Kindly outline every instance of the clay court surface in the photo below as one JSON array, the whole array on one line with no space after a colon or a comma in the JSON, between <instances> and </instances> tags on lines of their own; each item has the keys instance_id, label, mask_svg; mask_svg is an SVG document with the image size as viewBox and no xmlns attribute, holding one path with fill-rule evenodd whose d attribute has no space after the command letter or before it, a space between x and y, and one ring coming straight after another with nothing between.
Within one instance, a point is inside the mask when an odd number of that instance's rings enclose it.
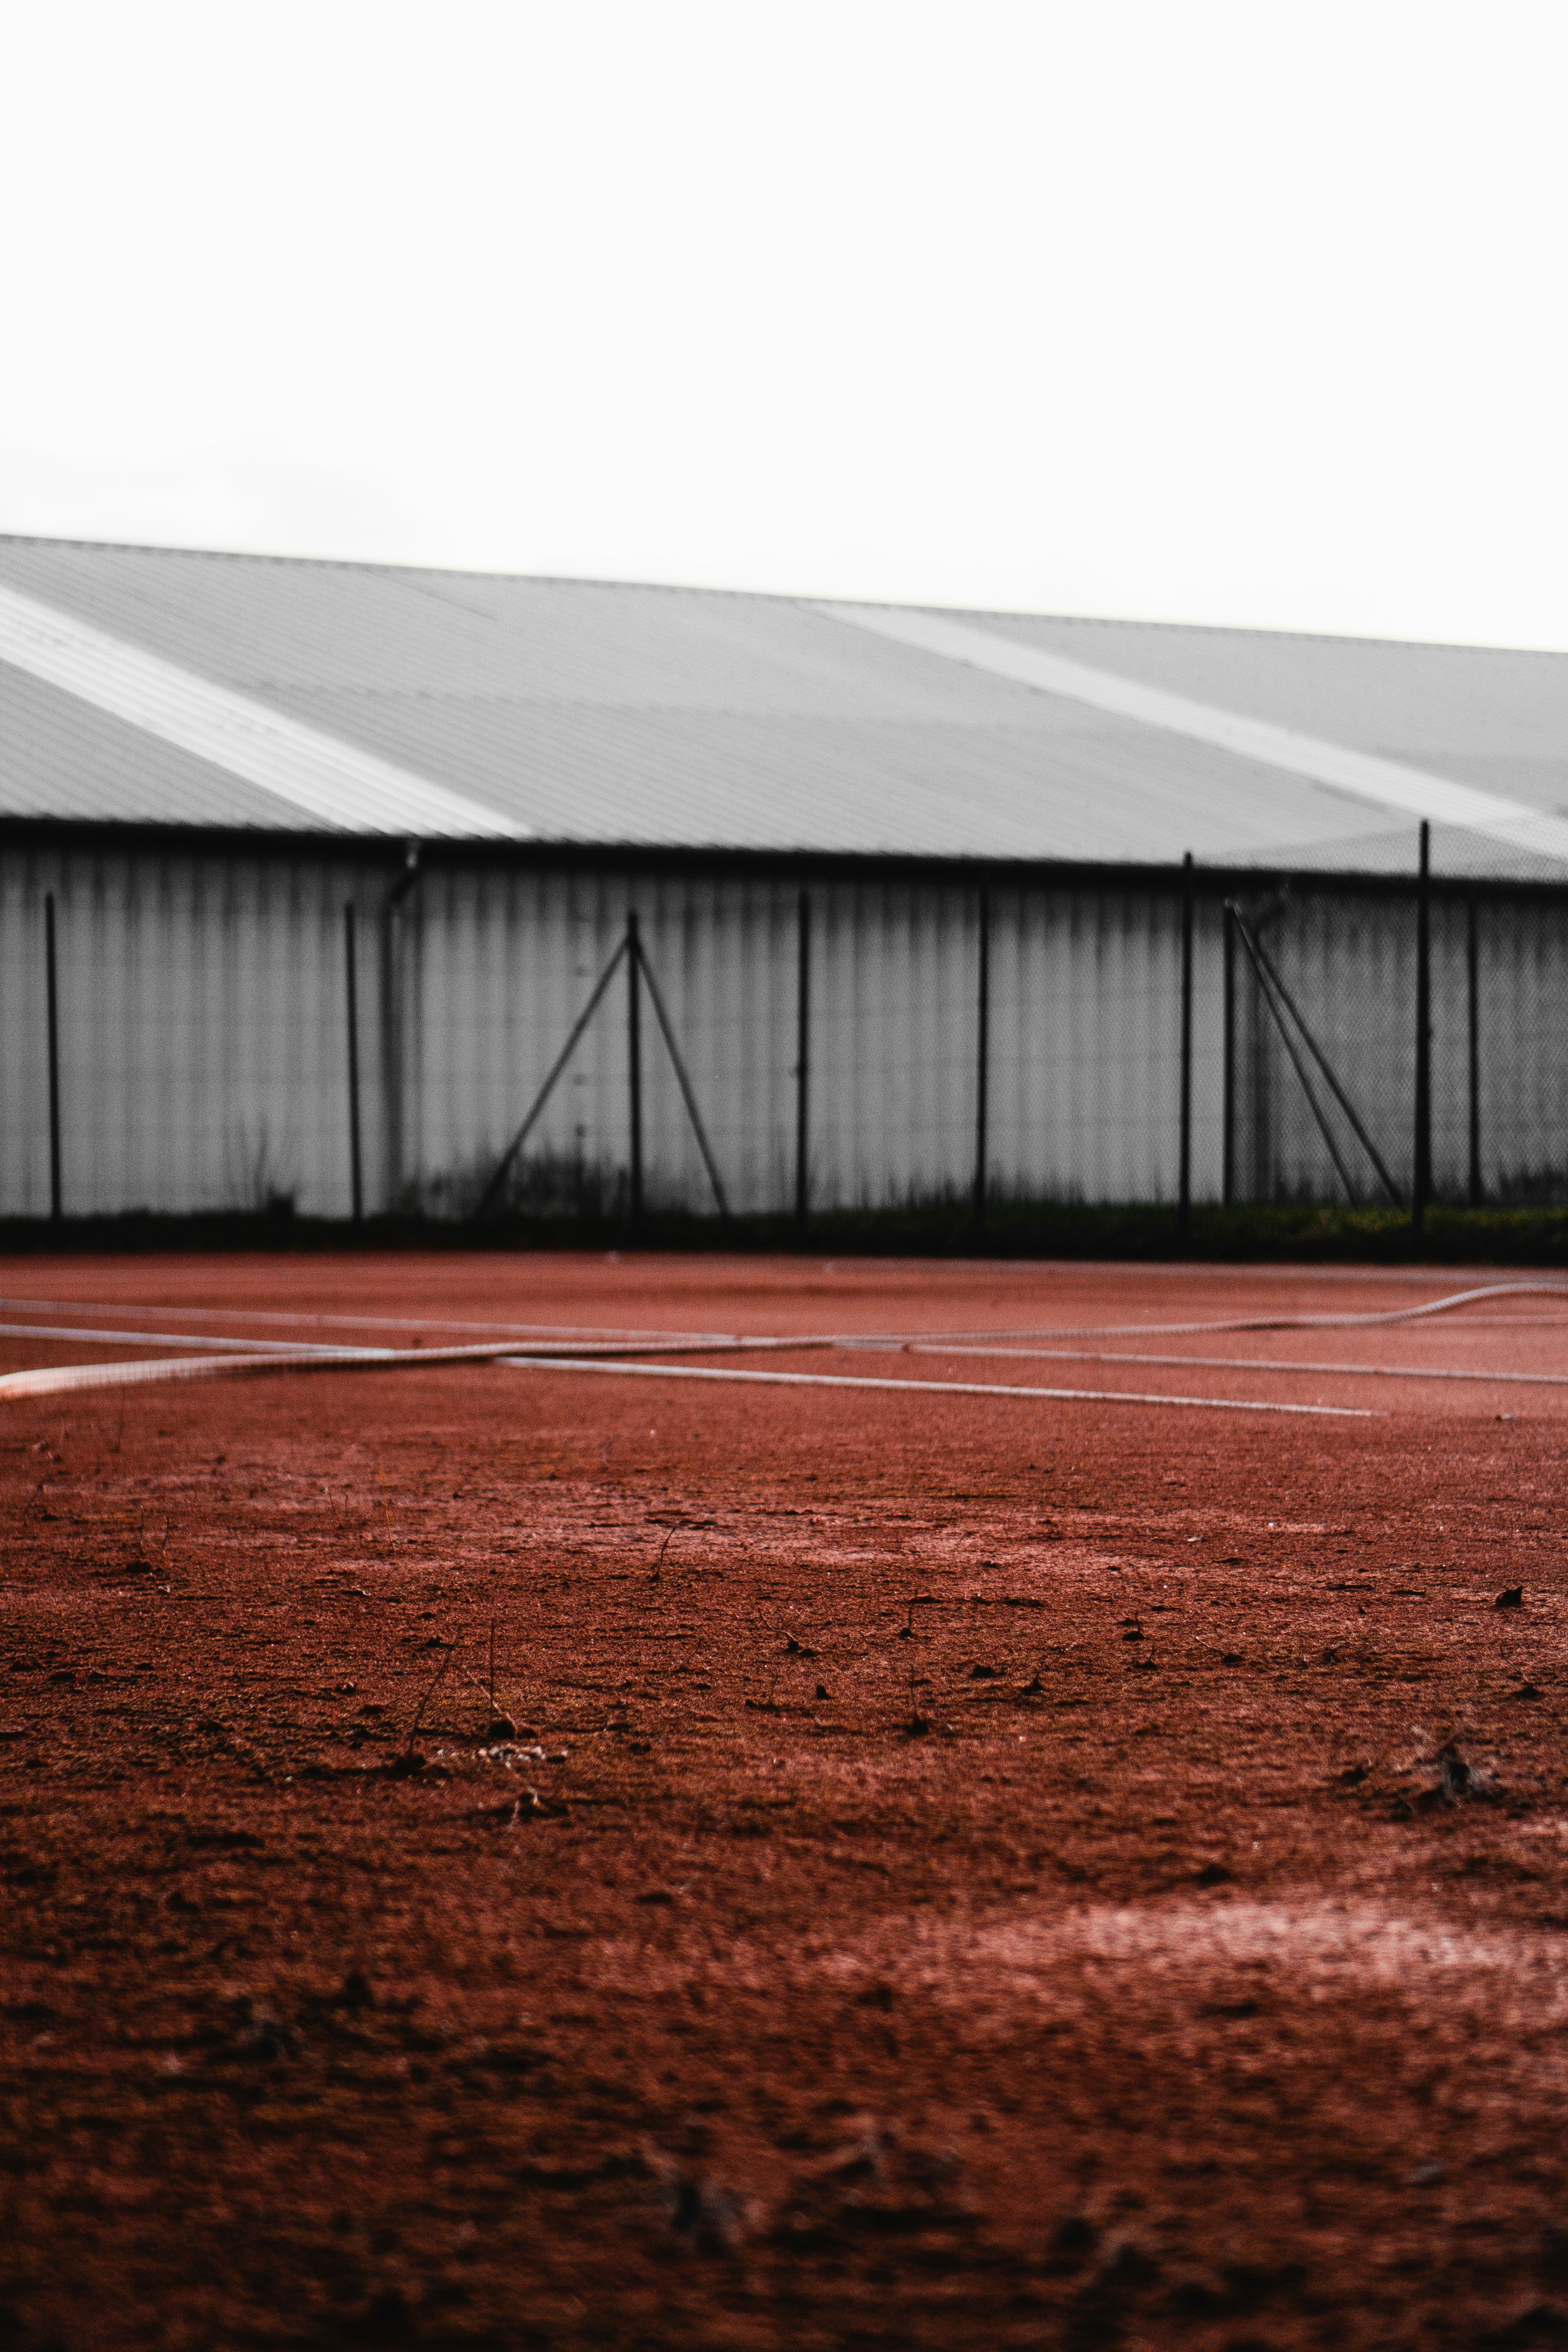
<instances>
[{"instance_id":1,"label":"clay court surface","mask_svg":"<svg viewBox=\"0 0 1568 2352\"><path fill-rule=\"evenodd\" d=\"M0 1370L193 1354L189 1338L388 1346L669 1340L676 1334L882 1336L899 1346L625 1360L1117 1391L1110 1401L727 1381L468 1360L0 1395L4 2116L0 2343L19 2347L552 2347L1528 2346L1568 2334L1568 1760L1563 1747L1568 1295L1536 1288L1413 1323L1194 1332L1156 1327L1394 1313L1499 1276L650 1258L625 1255L16 1261L0 1268ZM1129 1402L1127 1394L1352 1409L1342 1416Z\"/></svg>"}]
</instances>

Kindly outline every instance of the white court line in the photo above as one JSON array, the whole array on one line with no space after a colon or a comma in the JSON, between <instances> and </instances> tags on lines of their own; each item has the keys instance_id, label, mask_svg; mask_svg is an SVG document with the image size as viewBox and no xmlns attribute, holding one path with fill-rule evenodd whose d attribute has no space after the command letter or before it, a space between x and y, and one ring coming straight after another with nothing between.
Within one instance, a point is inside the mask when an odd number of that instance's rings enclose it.
<instances>
[{"instance_id":1,"label":"white court line","mask_svg":"<svg viewBox=\"0 0 1568 2352\"><path fill-rule=\"evenodd\" d=\"M1192 1322L878 1333L832 1333L765 1341L743 1335L667 1330L658 1327L585 1327L484 1322L415 1315L395 1317L238 1308L216 1310L156 1305L128 1309L191 1320L233 1320L400 1330L417 1329L490 1331L548 1345L552 1339L586 1343L752 1347L765 1344L899 1349L943 1341L1021 1341L1112 1337L1194 1336L1215 1332L1365 1328L1412 1322L1494 1297L1526 1296L1568 1297L1568 1283L1540 1279L1487 1285L1405 1308L1364 1314L1249 1318ZM125 1303L0 1298L0 1311L104 1314L128 1311ZM1542 1317L1508 1318L1508 1328L1532 1328L1558 1319ZM1300 1269L1303 1277L1328 1278L1322 1269ZM1367 1269L1346 1269L1344 1279L1355 1279ZM1175 1269L1154 1267L1150 1272L1165 1275ZM246 1339L234 1345L262 1345Z\"/></svg>"},{"instance_id":2,"label":"white court line","mask_svg":"<svg viewBox=\"0 0 1568 2352\"><path fill-rule=\"evenodd\" d=\"M1371 1409L1275 1402L941 1381L905 1380L819 1373L792 1373L687 1365L668 1365L599 1358L538 1357L510 1353L498 1360L516 1368L675 1379L687 1379L1059 1401L1075 1401L1329 1417L1382 1418Z\"/></svg>"},{"instance_id":3,"label":"white court line","mask_svg":"<svg viewBox=\"0 0 1568 2352\"><path fill-rule=\"evenodd\" d=\"M1568 1388L1568 1374L1558 1371L1456 1371L1423 1364L1290 1364L1276 1358L1242 1355L1143 1355L1089 1348L979 1348L966 1340L853 1340L828 1339L687 1339L647 1340L628 1351L625 1338L606 1333L604 1347L615 1355L716 1355L786 1348L872 1348L911 1355L971 1355L1058 1364L1160 1364L1177 1369L1190 1363L1205 1371L1305 1371L1374 1381L1475 1381L1482 1385L1505 1381L1531 1388ZM321 1340L256 1339L239 1330L209 1339L193 1331L121 1331L118 1328L88 1328L78 1324L0 1324L0 1339L65 1339L96 1346L138 1339L144 1348L210 1348L214 1350L248 1350L273 1355L321 1355L338 1365L358 1357L369 1365L393 1361L397 1355L423 1355L427 1362L447 1362L452 1350L382 1348L345 1348ZM510 1343L489 1343L489 1356L510 1352ZM582 1352L580 1338L575 1347L561 1340L563 1352Z\"/></svg>"},{"instance_id":4,"label":"white court line","mask_svg":"<svg viewBox=\"0 0 1568 2352\"><path fill-rule=\"evenodd\" d=\"M1548 1280L1487 1285L1401 1309L1339 1315L1269 1316L1172 1323L1147 1323L1084 1327L1040 1327L1010 1332L976 1329L903 1335L895 1344L920 1339L982 1340L993 1337L1018 1340L1121 1336L1172 1336L1235 1331L1370 1328L1415 1322L1489 1298L1520 1296L1568 1297L1568 1284Z\"/></svg>"},{"instance_id":5,"label":"white court line","mask_svg":"<svg viewBox=\"0 0 1568 2352\"><path fill-rule=\"evenodd\" d=\"M240 1341L247 1352L111 1363L32 1368L0 1376L0 1401L88 1389L268 1371L406 1370L510 1360L517 1352L514 1340L445 1349L375 1349L311 1346L281 1353L268 1342L264 1350L254 1342ZM762 1339L649 1344L642 1352L661 1355L688 1352L732 1352L820 1346L822 1342ZM159 1335L122 1334L128 1338L162 1345ZM536 1360L546 1366L558 1359L544 1355ZM613 1353L625 1356L625 1343L616 1343ZM570 1360L581 1369L584 1359Z\"/></svg>"},{"instance_id":6,"label":"white court line","mask_svg":"<svg viewBox=\"0 0 1568 2352\"><path fill-rule=\"evenodd\" d=\"M804 1335L675 1334L650 1332L636 1339L615 1327L484 1325L415 1316L408 1318L312 1315L279 1310L232 1310L237 1319L399 1328L491 1329L512 1337L459 1348L405 1349L78 1326L0 1324L0 1336L44 1338L91 1345L126 1342L213 1350L208 1360L100 1367L52 1367L0 1377L0 1396L31 1394L239 1369L426 1365L477 1360L669 1377L695 1377L1039 1398L1367 1418L1367 1409L1242 1400L819 1374L773 1374L628 1363L626 1357L816 1349L1243 1370L1278 1374L1463 1381L1477 1384L1568 1385L1568 1376L1547 1373L1472 1371L1449 1368L1338 1364L1024 1347L1001 1343L1029 1339L1293 1328L1360 1328L1405 1324L1503 1296L1563 1295L1568 1285L1531 1281L1488 1285L1392 1313L1332 1317L1277 1318L1163 1326L1089 1327L1080 1331ZM54 1307L56 1312L102 1312L81 1302L0 1301L0 1307ZM154 1308L175 1318L217 1320L219 1309ZM533 1355L518 1350L515 1339L525 1332L532 1338Z\"/></svg>"},{"instance_id":7,"label":"white court line","mask_svg":"<svg viewBox=\"0 0 1568 2352\"><path fill-rule=\"evenodd\" d=\"M275 1310L234 1307L216 1310L156 1302L94 1301L0 1297L0 1312L96 1314L148 1313L176 1318L204 1321L258 1321L290 1325L339 1326L391 1329L435 1329L483 1332L525 1339L652 1340L662 1338L718 1341L736 1335L700 1331L668 1331L663 1327L584 1327L454 1319L412 1314L401 1317Z\"/></svg>"},{"instance_id":8,"label":"white court line","mask_svg":"<svg viewBox=\"0 0 1568 2352\"><path fill-rule=\"evenodd\" d=\"M319 1355L341 1362L360 1358L371 1363L408 1358L441 1360L493 1358L516 1350L515 1338L445 1349L400 1349L317 1342L275 1340L232 1333L215 1336L117 1328L0 1323L0 1337L35 1337L96 1344L122 1342L232 1350L293 1357ZM653 1339L639 1342L606 1336L599 1351L617 1354L726 1352L808 1349L833 1346L833 1341L812 1338L759 1336L744 1337ZM537 1347L558 1347L564 1352L580 1354L589 1342L580 1337L571 1341L532 1343Z\"/></svg>"},{"instance_id":9,"label":"white court line","mask_svg":"<svg viewBox=\"0 0 1568 2352\"><path fill-rule=\"evenodd\" d=\"M247 1335L205 1336L116 1328L0 1323L0 1337L26 1337L95 1343L133 1342L183 1348L251 1349L258 1354L329 1354L340 1360L348 1355L374 1360L388 1352L378 1349L348 1349L320 1343L254 1339Z\"/></svg>"},{"instance_id":10,"label":"white court line","mask_svg":"<svg viewBox=\"0 0 1568 2352\"><path fill-rule=\"evenodd\" d=\"M907 1342L900 1352L921 1355L1038 1360L1215 1369L1237 1369L1281 1374L1302 1373L1394 1379L1454 1381L1487 1384L1501 1382L1568 1386L1568 1374L1460 1370L1280 1360L1218 1359L1187 1355L1058 1349L1043 1348L984 1347L964 1344L938 1345Z\"/></svg>"},{"instance_id":11,"label":"white court line","mask_svg":"<svg viewBox=\"0 0 1568 2352\"><path fill-rule=\"evenodd\" d=\"M193 1358L167 1358L131 1362L35 1368L0 1376L0 1401L167 1381L184 1381L289 1370L378 1370L400 1360L385 1358L372 1359L358 1351L345 1351L342 1357L315 1353L289 1356L255 1353L230 1357L213 1355ZM444 1360L439 1351L416 1351L422 1360Z\"/></svg>"}]
</instances>

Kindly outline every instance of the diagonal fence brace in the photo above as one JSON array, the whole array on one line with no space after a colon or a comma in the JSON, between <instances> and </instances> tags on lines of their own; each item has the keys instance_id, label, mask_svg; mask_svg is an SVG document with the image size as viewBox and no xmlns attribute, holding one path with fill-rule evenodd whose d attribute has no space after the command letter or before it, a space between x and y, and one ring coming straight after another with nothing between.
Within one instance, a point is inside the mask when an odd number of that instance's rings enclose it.
<instances>
[{"instance_id":1,"label":"diagonal fence brace","mask_svg":"<svg viewBox=\"0 0 1568 2352\"><path fill-rule=\"evenodd\" d=\"M647 985L721 1219L728 1222L731 1215L728 1201L689 1077L658 984L634 926L629 921L627 929L612 955L518 1130L500 1160L470 1219L481 1223L499 1197L509 1172L623 961L629 956Z\"/></svg>"},{"instance_id":2,"label":"diagonal fence brace","mask_svg":"<svg viewBox=\"0 0 1568 2352\"><path fill-rule=\"evenodd\" d=\"M660 991L638 937L633 941L633 952L647 983L657 1017L671 1059L721 1219L728 1222L730 1212L724 1190L702 1121L690 1081L675 1037Z\"/></svg>"},{"instance_id":3,"label":"diagonal fence brace","mask_svg":"<svg viewBox=\"0 0 1568 2352\"><path fill-rule=\"evenodd\" d=\"M1353 1202L1354 1192L1350 1173L1286 1021L1284 1013L1271 988L1257 950L1257 945L1241 918L1232 907L1237 931L1253 968L1261 996L1275 1023L1348 1199Z\"/></svg>"},{"instance_id":4,"label":"diagonal fence brace","mask_svg":"<svg viewBox=\"0 0 1568 2352\"><path fill-rule=\"evenodd\" d=\"M496 1201L519 1151L542 1112L556 1084L628 950L629 938L623 938L605 967L521 1124L499 1161L471 1216L471 1223L480 1223Z\"/></svg>"},{"instance_id":5,"label":"diagonal fence brace","mask_svg":"<svg viewBox=\"0 0 1568 2352\"><path fill-rule=\"evenodd\" d=\"M1302 1038L1395 1207L1405 1205L1386 1164L1316 1039L1296 1001L1279 973L1260 938L1254 934L1250 941L1276 992L1295 1022ZM1248 927L1238 915L1237 919L1246 939Z\"/></svg>"}]
</instances>

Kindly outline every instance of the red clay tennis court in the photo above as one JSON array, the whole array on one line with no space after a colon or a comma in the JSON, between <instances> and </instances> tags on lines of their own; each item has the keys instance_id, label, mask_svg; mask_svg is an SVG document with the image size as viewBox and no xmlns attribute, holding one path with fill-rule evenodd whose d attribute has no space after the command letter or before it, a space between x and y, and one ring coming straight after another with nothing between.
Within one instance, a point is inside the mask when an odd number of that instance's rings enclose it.
<instances>
[{"instance_id":1,"label":"red clay tennis court","mask_svg":"<svg viewBox=\"0 0 1568 2352\"><path fill-rule=\"evenodd\" d=\"M1528 2345L1565 2327L1562 1434L1568 1408L1568 1284L1479 1274L459 1255L11 1261L0 1309L7 1650L3 1739L9 2143L2 2301L11 2341L70 2346ZM9 1376L132 1365L163 1375L47 1386Z\"/></svg>"}]
</instances>

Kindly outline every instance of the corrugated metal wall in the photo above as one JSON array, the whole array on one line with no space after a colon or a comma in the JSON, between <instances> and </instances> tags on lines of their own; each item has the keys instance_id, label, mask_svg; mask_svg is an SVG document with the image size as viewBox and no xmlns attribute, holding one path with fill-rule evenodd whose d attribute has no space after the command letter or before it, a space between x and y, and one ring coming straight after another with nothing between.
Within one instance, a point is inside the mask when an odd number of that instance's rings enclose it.
<instances>
[{"instance_id":1,"label":"corrugated metal wall","mask_svg":"<svg viewBox=\"0 0 1568 2352\"><path fill-rule=\"evenodd\" d=\"M1568 898L1483 886L1463 895L1435 894L1430 915L1432 1031L1432 1173L1435 1197L1462 1202L1475 1194L1491 1203L1568 1202ZM1283 979L1403 1194L1413 1180L1416 904L1411 892L1338 892L1319 881L1237 904ZM1344 1197L1332 1159L1246 955L1237 955L1237 1184L1240 1198L1323 1200ZM1356 1198L1371 1202L1387 1198L1369 1160L1308 1058L1309 1075L1337 1137ZM1472 1187L1472 1056L1475 1097L1475 1180Z\"/></svg>"},{"instance_id":2,"label":"corrugated metal wall","mask_svg":"<svg viewBox=\"0 0 1568 2352\"><path fill-rule=\"evenodd\" d=\"M347 1198L343 908L354 875L348 861L12 852L0 858L0 1205L7 1214L47 1214L49 1181L44 898L56 894L63 1206L68 1215L143 1206L177 1211L220 1205L256 1206L279 1192L334 1210Z\"/></svg>"},{"instance_id":3,"label":"corrugated metal wall","mask_svg":"<svg viewBox=\"0 0 1568 2352\"><path fill-rule=\"evenodd\" d=\"M466 1204L504 1146L636 910L647 955L689 1067L731 1203L739 1211L785 1209L795 1197L799 887L788 882L510 870L432 874L405 902L395 954L407 1000L402 1177L431 1208ZM1179 906L1173 897L1005 891L992 894L988 1181L999 1191L1087 1199L1169 1198L1175 1188L1179 1017ZM870 881L816 886L810 898L810 1197L816 1206L886 1203L969 1189L976 1153L979 895L971 887ZM608 1201L629 1160L626 987L620 973L529 1142L523 1193L541 1204ZM647 1004L642 1014L647 1195L649 1202L706 1206L712 1197L671 1066ZM1197 1083L1200 1184L1218 1187L1221 1033L1213 1018L1200 1024ZM1218 973L1218 914L1203 922L1198 960Z\"/></svg>"},{"instance_id":4,"label":"corrugated metal wall","mask_svg":"<svg viewBox=\"0 0 1568 2352\"><path fill-rule=\"evenodd\" d=\"M344 1214L351 1206L343 905L355 902L365 1202L458 1214L472 1202L636 912L734 1209L782 1210L795 1200L799 884L793 880L486 863L430 865L397 897L397 865L349 852L226 856L11 849L0 861L0 1213L43 1215L50 1205L43 898L57 898L63 1202L67 1214L256 1206L286 1195L302 1213ZM1173 1198L1177 1165L1180 904L1170 893L1005 887L992 892L988 1180L997 1192L1090 1201ZM975 1164L979 899L973 886L868 878L811 887L810 1178L813 1205L877 1204L968 1191ZM625 971L614 982L519 1163L515 1195L540 1207L616 1206L630 1157ZM649 1205L710 1202L703 1165L645 991L642 1013L646 1185ZM1221 1086L1219 910L1199 906L1194 1071L1194 1190L1218 1192Z\"/></svg>"},{"instance_id":5,"label":"corrugated metal wall","mask_svg":"<svg viewBox=\"0 0 1568 2352\"><path fill-rule=\"evenodd\" d=\"M433 863L408 879L384 854L268 851L237 856L10 849L0 863L0 1213L47 1215L50 1202L43 900L57 903L63 1205L68 1214L258 1206L285 1195L303 1213L341 1216L351 1206L343 906L355 904L365 1203L459 1215L472 1203L635 913L735 1209L783 1211L795 1200L799 882L790 877L534 866L510 860ZM1173 1200L1178 1171L1181 897L1175 875L1166 889L1004 884L991 888L988 1181L996 1193L1091 1202ZM966 1194L974 1175L980 898L970 883L871 878L811 886L810 1198L816 1207ZM1415 911L1412 896L1303 884L1244 907L1404 1190L1411 1180ZM1480 1181L1489 1199L1568 1199L1568 915L1556 898L1478 888L1474 904ZM518 1164L512 1197L537 1209L614 1211L624 1199L629 1149L626 971L613 983ZM1247 967L1237 960L1233 1183L1237 1198L1338 1198L1335 1167ZM1470 904L1452 895L1433 900L1434 1171L1438 1196L1466 1198L1470 1176ZM1194 964L1194 1197L1218 1198L1223 1169L1225 947L1222 903L1205 891L1197 901ZM641 1010L647 1203L710 1205L703 1164L645 990ZM1379 1197L1369 1162L1341 1126L1354 1191Z\"/></svg>"}]
</instances>

